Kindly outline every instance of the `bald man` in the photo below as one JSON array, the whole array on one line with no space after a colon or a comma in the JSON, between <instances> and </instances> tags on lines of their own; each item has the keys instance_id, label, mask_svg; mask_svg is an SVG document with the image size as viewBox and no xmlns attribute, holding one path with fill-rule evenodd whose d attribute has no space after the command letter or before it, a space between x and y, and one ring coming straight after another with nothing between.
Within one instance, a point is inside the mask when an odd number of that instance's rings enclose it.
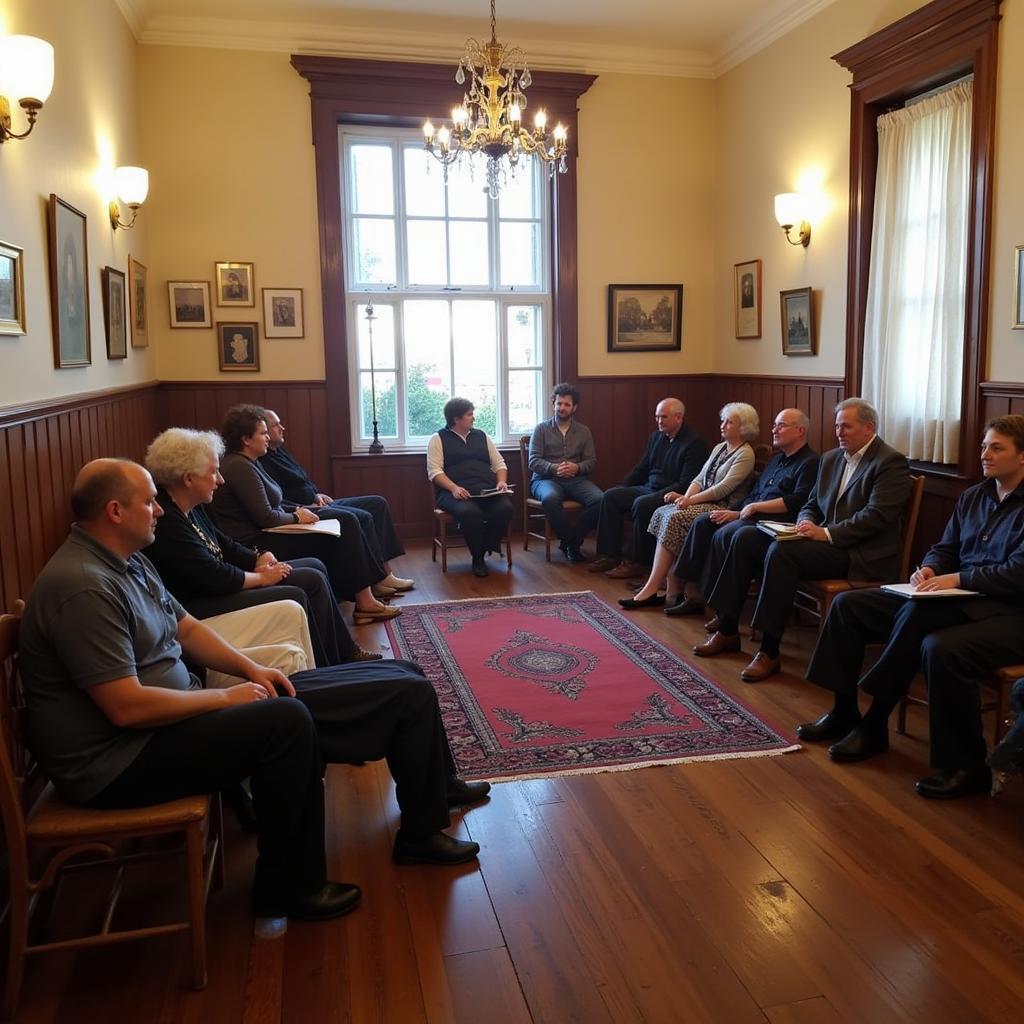
<instances>
[{"instance_id":1,"label":"bald man","mask_svg":"<svg viewBox=\"0 0 1024 1024\"><path fill-rule=\"evenodd\" d=\"M708 445L685 423L685 406L678 398L666 398L659 402L655 411L656 430L650 436L643 456L626 477L623 484L606 490L600 503L584 509L579 518L577 529L582 538L597 524L597 558L586 568L592 572L603 572L611 578L632 578L645 575L653 557L655 538L646 531L656 509L663 504L664 495L670 491L684 492L709 456ZM622 539L624 518L632 518L632 549L629 558L624 558Z\"/></svg>"}]
</instances>

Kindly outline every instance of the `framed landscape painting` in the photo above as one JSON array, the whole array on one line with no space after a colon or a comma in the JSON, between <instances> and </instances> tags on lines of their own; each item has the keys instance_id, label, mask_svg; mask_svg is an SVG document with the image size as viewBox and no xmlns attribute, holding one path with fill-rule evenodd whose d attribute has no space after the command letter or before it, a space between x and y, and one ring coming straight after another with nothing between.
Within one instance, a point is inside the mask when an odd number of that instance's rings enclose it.
<instances>
[{"instance_id":1,"label":"framed landscape painting","mask_svg":"<svg viewBox=\"0 0 1024 1024\"><path fill-rule=\"evenodd\" d=\"M683 284L649 285L633 285L613 284L608 286L608 352L680 350L683 303Z\"/></svg>"},{"instance_id":2,"label":"framed landscape painting","mask_svg":"<svg viewBox=\"0 0 1024 1024\"><path fill-rule=\"evenodd\" d=\"M816 350L813 313L813 296L812 289L808 287L783 291L780 294L783 355L814 355Z\"/></svg>"},{"instance_id":3,"label":"framed landscape painting","mask_svg":"<svg viewBox=\"0 0 1024 1024\"><path fill-rule=\"evenodd\" d=\"M170 324L171 328L210 328L212 324L209 281L168 281Z\"/></svg>"},{"instance_id":4,"label":"framed landscape painting","mask_svg":"<svg viewBox=\"0 0 1024 1024\"><path fill-rule=\"evenodd\" d=\"M20 247L0 241L0 335L24 335L26 331L26 321L24 303L24 278L23 251Z\"/></svg>"}]
</instances>

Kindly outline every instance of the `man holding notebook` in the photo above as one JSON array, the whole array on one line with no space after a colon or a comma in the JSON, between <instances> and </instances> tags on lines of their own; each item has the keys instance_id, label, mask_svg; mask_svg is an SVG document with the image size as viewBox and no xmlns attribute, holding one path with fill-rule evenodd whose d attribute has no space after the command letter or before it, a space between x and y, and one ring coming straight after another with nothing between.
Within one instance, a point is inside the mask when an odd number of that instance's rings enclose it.
<instances>
[{"instance_id":1,"label":"man holding notebook","mask_svg":"<svg viewBox=\"0 0 1024 1024\"><path fill-rule=\"evenodd\" d=\"M1024 660L1024 415L1007 415L989 421L981 448L983 482L963 492L940 539L911 576L909 596L884 590L852 591L834 601L810 663L806 678L835 692L834 708L816 721L798 726L797 735L808 742L835 740L828 753L835 762L861 761L888 749L887 720L919 670L926 676L929 697L931 762L937 773L916 783L917 793L928 798L947 799L989 791L991 783L980 716L979 681L992 669ZM859 676L866 644L884 642L883 653L868 672ZM874 698L862 719L858 706L858 687Z\"/></svg>"}]
</instances>

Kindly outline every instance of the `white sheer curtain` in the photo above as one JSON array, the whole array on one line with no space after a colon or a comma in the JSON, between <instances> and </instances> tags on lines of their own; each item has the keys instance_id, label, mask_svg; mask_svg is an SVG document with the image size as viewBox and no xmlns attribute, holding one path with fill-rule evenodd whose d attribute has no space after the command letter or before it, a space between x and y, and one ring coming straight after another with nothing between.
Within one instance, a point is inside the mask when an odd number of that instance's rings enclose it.
<instances>
[{"instance_id":1,"label":"white sheer curtain","mask_svg":"<svg viewBox=\"0 0 1024 1024\"><path fill-rule=\"evenodd\" d=\"M972 95L972 81L963 81L916 103L878 118L878 160L864 346L863 395L878 408L882 437L914 460L956 463L961 410Z\"/></svg>"}]
</instances>

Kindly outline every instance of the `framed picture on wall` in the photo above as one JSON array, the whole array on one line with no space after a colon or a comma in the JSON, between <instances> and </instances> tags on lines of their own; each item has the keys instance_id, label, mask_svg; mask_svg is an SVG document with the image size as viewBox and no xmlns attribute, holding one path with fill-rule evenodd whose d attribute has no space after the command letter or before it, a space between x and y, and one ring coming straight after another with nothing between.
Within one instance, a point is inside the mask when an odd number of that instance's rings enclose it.
<instances>
[{"instance_id":1,"label":"framed picture on wall","mask_svg":"<svg viewBox=\"0 0 1024 1024\"><path fill-rule=\"evenodd\" d=\"M212 326L210 294L210 281L168 281L170 324L171 328L208 328Z\"/></svg>"},{"instance_id":2,"label":"framed picture on wall","mask_svg":"<svg viewBox=\"0 0 1024 1024\"><path fill-rule=\"evenodd\" d=\"M216 322L220 368L221 371L259 371L258 326L257 322Z\"/></svg>"},{"instance_id":3,"label":"framed picture on wall","mask_svg":"<svg viewBox=\"0 0 1024 1024\"><path fill-rule=\"evenodd\" d=\"M24 276L23 251L20 247L0 241L0 335L24 335L26 331L26 321L24 299Z\"/></svg>"},{"instance_id":4,"label":"framed picture on wall","mask_svg":"<svg viewBox=\"0 0 1024 1024\"><path fill-rule=\"evenodd\" d=\"M55 367L60 368L83 366L91 364L86 216L51 192L49 199L49 263L54 355Z\"/></svg>"},{"instance_id":5,"label":"framed picture on wall","mask_svg":"<svg viewBox=\"0 0 1024 1024\"><path fill-rule=\"evenodd\" d=\"M124 359L127 355L126 283L125 273L108 266L103 268L102 273L104 320L108 359Z\"/></svg>"},{"instance_id":6,"label":"framed picture on wall","mask_svg":"<svg viewBox=\"0 0 1024 1024\"><path fill-rule=\"evenodd\" d=\"M250 262L216 262L215 267L215 278L217 293L217 305L222 306L255 306L255 295L253 282L254 274L254 264Z\"/></svg>"},{"instance_id":7,"label":"framed picture on wall","mask_svg":"<svg viewBox=\"0 0 1024 1024\"><path fill-rule=\"evenodd\" d=\"M264 337L269 338L303 338L304 334L302 288L262 288Z\"/></svg>"},{"instance_id":8,"label":"framed picture on wall","mask_svg":"<svg viewBox=\"0 0 1024 1024\"><path fill-rule=\"evenodd\" d=\"M762 263L760 259L734 264L734 308L735 338L740 339L759 339L762 335L761 313L762 309Z\"/></svg>"},{"instance_id":9,"label":"framed picture on wall","mask_svg":"<svg viewBox=\"0 0 1024 1024\"><path fill-rule=\"evenodd\" d=\"M1012 329L1024 329L1024 245L1019 245L1015 247L1014 268L1014 285L1013 289L1014 307Z\"/></svg>"},{"instance_id":10,"label":"framed picture on wall","mask_svg":"<svg viewBox=\"0 0 1024 1024\"><path fill-rule=\"evenodd\" d=\"M783 355L814 355L816 351L813 314L813 297L812 288L793 289L780 292L782 343Z\"/></svg>"},{"instance_id":11,"label":"framed picture on wall","mask_svg":"<svg viewBox=\"0 0 1024 1024\"><path fill-rule=\"evenodd\" d=\"M619 352L681 350L681 328L683 309L683 284L638 285L610 284L608 288L608 352Z\"/></svg>"},{"instance_id":12,"label":"framed picture on wall","mask_svg":"<svg viewBox=\"0 0 1024 1024\"><path fill-rule=\"evenodd\" d=\"M147 269L140 261L130 257L128 268L128 288L130 299L131 323L131 337L132 347L141 348L148 346L148 314Z\"/></svg>"}]
</instances>

